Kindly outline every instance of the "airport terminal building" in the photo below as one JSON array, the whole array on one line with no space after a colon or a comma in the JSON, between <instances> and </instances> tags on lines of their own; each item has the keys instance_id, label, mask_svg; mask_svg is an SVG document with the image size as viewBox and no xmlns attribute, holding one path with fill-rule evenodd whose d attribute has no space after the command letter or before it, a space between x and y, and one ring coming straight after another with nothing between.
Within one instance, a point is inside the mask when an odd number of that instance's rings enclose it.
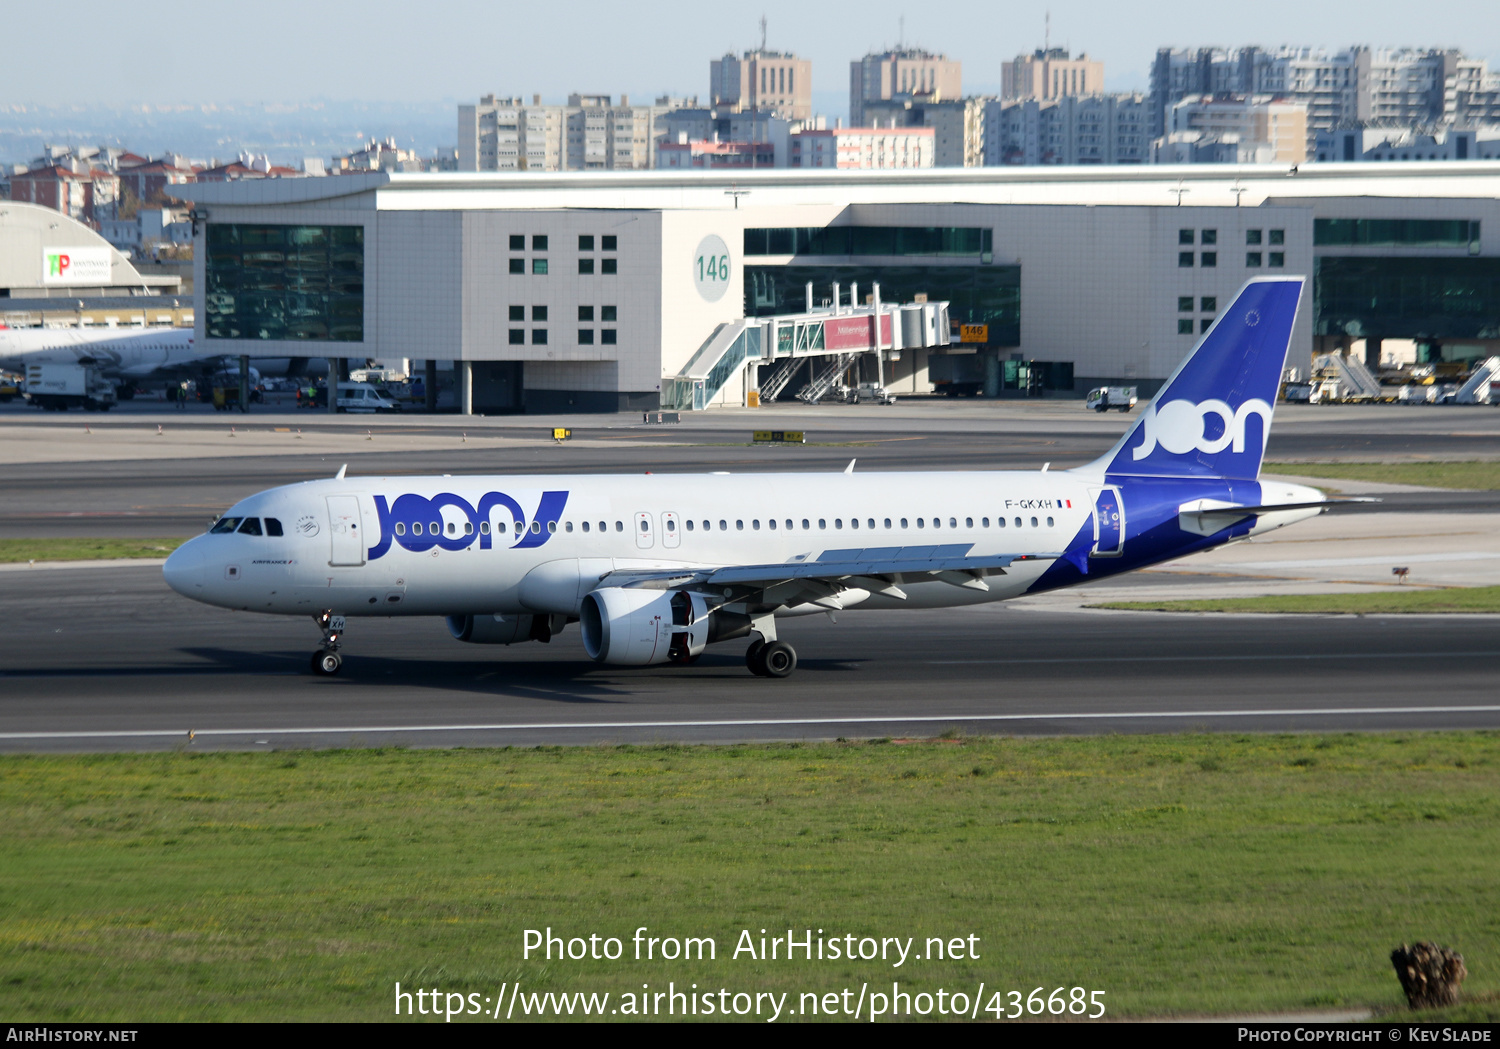
<instances>
[{"instance_id":1,"label":"airport terminal building","mask_svg":"<svg viewBox=\"0 0 1500 1049\"><path fill-rule=\"evenodd\" d=\"M993 396L1081 396L1094 385L1128 384L1153 393L1246 279L1264 274L1311 274L1289 363L1303 368L1314 350L1345 349L1376 363L1395 346L1431 361L1500 351L1500 163L1454 163L839 171L544 173L375 173L183 186L194 207L198 338L228 354L453 361L460 370L463 407L477 412L617 410L743 404L775 374L833 358L900 394L923 393L962 356ZM834 358L836 311L881 334Z\"/></svg>"}]
</instances>

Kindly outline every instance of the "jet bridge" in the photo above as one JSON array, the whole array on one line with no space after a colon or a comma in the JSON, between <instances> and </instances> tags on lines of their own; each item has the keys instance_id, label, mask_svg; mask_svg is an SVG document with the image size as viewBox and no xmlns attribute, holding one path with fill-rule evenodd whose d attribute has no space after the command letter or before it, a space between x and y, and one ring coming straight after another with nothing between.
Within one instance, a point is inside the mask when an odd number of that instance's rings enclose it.
<instances>
[{"instance_id":1,"label":"jet bridge","mask_svg":"<svg viewBox=\"0 0 1500 1049\"><path fill-rule=\"evenodd\" d=\"M887 362L904 349L940 347L950 345L948 302L889 304L880 302L878 283L869 305L840 305L840 287L835 283L829 304L814 309L812 285L807 286L808 309L802 313L740 319L719 325L677 374L662 378L661 407L668 410L704 410L728 391L744 390L744 404L756 390L763 404L781 397L802 365L812 360L811 381L797 390L795 395L812 404L829 389L845 369L866 353L875 355L882 384ZM757 374L760 365L778 365L757 389ZM849 298L857 303L858 287L852 284Z\"/></svg>"}]
</instances>

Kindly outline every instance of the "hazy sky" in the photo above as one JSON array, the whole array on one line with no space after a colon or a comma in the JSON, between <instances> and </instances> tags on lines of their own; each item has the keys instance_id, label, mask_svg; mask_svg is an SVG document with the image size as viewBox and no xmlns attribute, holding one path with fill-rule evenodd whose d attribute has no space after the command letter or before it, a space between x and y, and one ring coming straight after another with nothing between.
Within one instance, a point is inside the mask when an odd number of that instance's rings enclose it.
<instances>
[{"instance_id":1,"label":"hazy sky","mask_svg":"<svg viewBox=\"0 0 1500 1049\"><path fill-rule=\"evenodd\" d=\"M849 60L897 41L899 19L905 15L905 40L962 60L966 90L997 89L1003 60L1042 44L1044 4L999 3L989 0L820 2L767 0L753 6L671 1L640 4L582 0L558 4L389 0L199 0L156 7L78 0L62 9L44 3L16 4L5 14L6 57L0 65L0 104L183 103L252 101L472 99L485 92L561 97L570 91L628 93L639 99L667 92L706 95L709 58L758 44L761 11L769 18L769 45L813 60L813 87L821 95L847 92ZM1152 4L1097 0L1057 0L1051 4L1053 42L1103 59L1111 88L1143 86L1156 47L1219 44L1457 47L1500 66L1500 20L1494 0L1368 0L1362 3L1295 0Z\"/></svg>"}]
</instances>

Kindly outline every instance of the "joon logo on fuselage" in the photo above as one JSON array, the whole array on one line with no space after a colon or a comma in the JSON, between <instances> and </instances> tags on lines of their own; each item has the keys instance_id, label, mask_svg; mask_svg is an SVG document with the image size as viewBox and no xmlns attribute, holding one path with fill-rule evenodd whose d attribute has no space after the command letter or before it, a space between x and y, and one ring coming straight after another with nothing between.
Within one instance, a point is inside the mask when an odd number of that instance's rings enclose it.
<instances>
[{"instance_id":1,"label":"joon logo on fuselage","mask_svg":"<svg viewBox=\"0 0 1500 1049\"><path fill-rule=\"evenodd\" d=\"M567 491L544 491L540 497L535 514L529 521L517 500L502 492L487 492L474 504L454 493L438 493L429 497L407 492L388 502L386 495L374 495L374 501L380 524L380 541L368 550L368 560L375 560L386 554L393 543L413 553L423 553L434 549L461 550L478 541L480 549L491 549L496 535L510 535L491 528L490 519L493 509L503 508L521 529L518 540L508 545L510 549L534 548L545 544L554 532L569 496ZM454 510L465 519L466 527L444 520L444 509Z\"/></svg>"}]
</instances>

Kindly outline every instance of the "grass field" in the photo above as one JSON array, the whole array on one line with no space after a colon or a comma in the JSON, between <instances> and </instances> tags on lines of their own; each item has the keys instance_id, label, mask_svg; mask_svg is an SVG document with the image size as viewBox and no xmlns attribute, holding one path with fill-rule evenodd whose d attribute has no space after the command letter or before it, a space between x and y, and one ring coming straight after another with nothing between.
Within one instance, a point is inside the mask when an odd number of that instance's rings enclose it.
<instances>
[{"instance_id":1,"label":"grass field","mask_svg":"<svg viewBox=\"0 0 1500 1049\"><path fill-rule=\"evenodd\" d=\"M1124 601L1095 604L1088 607L1139 611L1340 614L1488 613L1500 613L1500 586L1465 588L1388 588L1366 593L1271 595L1255 597L1149 601Z\"/></svg>"},{"instance_id":2,"label":"grass field","mask_svg":"<svg viewBox=\"0 0 1500 1049\"><path fill-rule=\"evenodd\" d=\"M1266 464L1265 474L1272 475L1278 474L1333 479L1347 479L1407 484L1442 488L1500 490L1500 461L1467 461L1463 462L1345 463L1305 462L1278 462Z\"/></svg>"},{"instance_id":3,"label":"grass field","mask_svg":"<svg viewBox=\"0 0 1500 1049\"><path fill-rule=\"evenodd\" d=\"M524 991L640 991L642 984L790 993L889 988L987 990L1103 989L1111 1017L1404 1006L1387 955L1399 942L1433 938L1466 954L1470 1014L1500 1019L1500 733L1392 734L959 739L749 746L31 756L0 757L0 1014L12 1020L387 1019L394 1010L394 984L489 996L519 980ZM741 929L784 933L788 927L865 937L977 937L979 960L825 962L731 959ZM620 937L626 961L524 959L522 930L549 927L562 937ZM714 937L717 961L630 961L630 938L640 925L659 937Z\"/></svg>"},{"instance_id":4,"label":"grass field","mask_svg":"<svg viewBox=\"0 0 1500 1049\"><path fill-rule=\"evenodd\" d=\"M128 558L163 558L187 540L181 538L114 539L76 538L22 539L0 538L0 563Z\"/></svg>"}]
</instances>

